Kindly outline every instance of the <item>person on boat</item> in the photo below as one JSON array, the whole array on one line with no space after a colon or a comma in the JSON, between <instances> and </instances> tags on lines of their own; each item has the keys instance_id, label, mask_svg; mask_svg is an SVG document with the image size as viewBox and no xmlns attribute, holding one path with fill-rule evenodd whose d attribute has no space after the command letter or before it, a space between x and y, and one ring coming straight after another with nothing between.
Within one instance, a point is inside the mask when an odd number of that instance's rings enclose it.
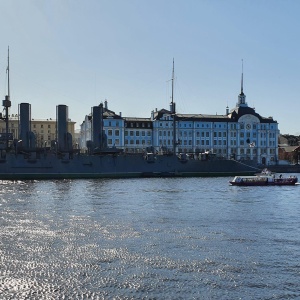
<instances>
[{"instance_id":1,"label":"person on boat","mask_svg":"<svg viewBox=\"0 0 300 300\"><path fill-rule=\"evenodd\" d=\"M281 179L282 178L282 174L280 174L279 178Z\"/></svg>"}]
</instances>

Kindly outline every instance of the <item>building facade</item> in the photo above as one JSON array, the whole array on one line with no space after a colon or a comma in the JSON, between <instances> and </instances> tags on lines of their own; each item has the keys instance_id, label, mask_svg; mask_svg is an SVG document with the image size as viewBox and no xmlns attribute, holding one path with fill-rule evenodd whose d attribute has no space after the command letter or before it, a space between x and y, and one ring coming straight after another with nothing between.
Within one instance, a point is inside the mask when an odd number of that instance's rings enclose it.
<instances>
[{"instance_id":1,"label":"building facade","mask_svg":"<svg viewBox=\"0 0 300 300\"><path fill-rule=\"evenodd\" d=\"M36 138L36 147L47 147L51 145L51 141L56 139L56 119L31 119L30 124L31 130L34 134ZM19 118L17 114L9 115L9 121L8 123L9 133L11 133L13 139L19 139ZM74 138L75 134L75 122L69 119L68 124L68 133L69 131ZM0 132L4 134L6 130L6 126L4 121L0 121ZM75 140L74 145L75 147Z\"/></svg>"},{"instance_id":2,"label":"building facade","mask_svg":"<svg viewBox=\"0 0 300 300\"><path fill-rule=\"evenodd\" d=\"M181 114L174 115L171 110L164 109L152 111L150 118L124 118L107 109L107 103L106 101L104 116L104 129L107 136L108 146L115 146L122 149L126 152L137 153L147 151L150 147L153 151L166 153L171 152L175 149L176 153L190 153L194 155L207 152L215 154L216 156L228 159L247 160L253 160L261 164L275 164L278 160L278 138L279 134L278 123L271 117L265 118L256 113L254 108L248 106L246 100L246 96L243 91L243 81L242 79L241 89L236 106L230 112L227 106L225 115ZM85 119L81 126L81 148L86 144L87 140L91 139L91 123L89 114ZM174 140L175 134L175 147L173 146ZM173 119L175 116L175 123Z\"/></svg>"}]
</instances>

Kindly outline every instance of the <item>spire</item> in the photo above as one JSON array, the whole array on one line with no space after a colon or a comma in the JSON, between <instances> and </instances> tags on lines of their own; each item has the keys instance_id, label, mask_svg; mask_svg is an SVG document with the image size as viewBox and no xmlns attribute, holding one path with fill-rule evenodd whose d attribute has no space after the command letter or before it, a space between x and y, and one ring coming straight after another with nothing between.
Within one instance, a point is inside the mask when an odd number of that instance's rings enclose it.
<instances>
[{"instance_id":1,"label":"spire","mask_svg":"<svg viewBox=\"0 0 300 300\"><path fill-rule=\"evenodd\" d=\"M242 69L241 82L241 95L245 94L243 92L243 58L242 60Z\"/></svg>"},{"instance_id":2,"label":"spire","mask_svg":"<svg viewBox=\"0 0 300 300\"><path fill-rule=\"evenodd\" d=\"M237 105L238 107L243 106L247 107L248 106L246 102L246 96L243 91L243 58L242 61L242 68L241 83L241 91L238 97L238 101Z\"/></svg>"}]
</instances>

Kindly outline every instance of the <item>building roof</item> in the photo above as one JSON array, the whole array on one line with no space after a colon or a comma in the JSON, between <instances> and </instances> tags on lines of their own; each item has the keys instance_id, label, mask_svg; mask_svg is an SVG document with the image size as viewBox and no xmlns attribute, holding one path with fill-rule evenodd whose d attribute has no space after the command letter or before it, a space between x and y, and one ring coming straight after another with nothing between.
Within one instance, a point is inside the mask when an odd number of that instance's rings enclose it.
<instances>
[{"instance_id":1,"label":"building roof","mask_svg":"<svg viewBox=\"0 0 300 300\"><path fill-rule=\"evenodd\" d=\"M279 146L279 148L284 150L284 151L289 153L291 152L300 151L300 147L299 145L297 146Z\"/></svg>"},{"instance_id":2,"label":"building roof","mask_svg":"<svg viewBox=\"0 0 300 300\"><path fill-rule=\"evenodd\" d=\"M236 121L241 117L244 115L249 114L256 116L260 121L262 123L276 123L278 122L272 119L274 118L270 117L266 118L267 117L263 117L254 111L256 110L255 109L247 106L237 106L231 110L228 116L231 120L232 121Z\"/></svg>"},{"instance_id":3,"label":"building roof","mask_svg":"<svg viewBox=\"0 0 300 300\"><path fill-rule=\"evenodd\" d=\"M176 116L177 120L179 119L189 121L187 120L194 121L196 120L204 122L206 121L209 122L237 122L239 118L243 116L244 115L248 114L256 116L260 121L262 123L278 123L271 117L263 117L257 113L256 113L254 108L251 108L247 106L238 106L234 108L233 108L228 115L208 114L185 114L177 113ZM161 119L165 113L166 114L171 115L171 111L164 109L160 109L162 110L155 111L153 117L157 120Z\"/></svg>"},{"instance_id":4,"label":"building roof","mask_svg":"<svg viewBox=\"0 0 300 300\"><path fill-rule=\"evenodd\" d=\"M124 117L123 120L124 118L125 122L151 122L151 118L147 118L133 117Z\"/></svg>"}]
</instances>

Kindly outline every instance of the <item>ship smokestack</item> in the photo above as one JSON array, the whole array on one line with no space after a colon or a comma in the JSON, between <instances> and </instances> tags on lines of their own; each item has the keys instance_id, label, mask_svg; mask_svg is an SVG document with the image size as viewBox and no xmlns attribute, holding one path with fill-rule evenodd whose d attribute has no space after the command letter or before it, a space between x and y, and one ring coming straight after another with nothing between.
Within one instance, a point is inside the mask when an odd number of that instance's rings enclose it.
<instances>
[{"instance_id":1,"label":"ship smokestack","mask_svg":"<svg viewBox=\"0 0 300 300\"><path fill-rule=\"evenodd\" d=\"M67 150L67 144L68 146L67 139L68 139L67 134L67 129L68 111L68 107L65 105L59 105L57 106L56 115L56 130L57 136L58 148L60 151L64 151Z\"/></svg>"},{"instance_id":2,"label":"ship smokestack","mask_svg":"<svg viewBox=\"0 0 300 300\"><path fill-rule=\"evenodd\" d=\"M28 149L30 146L30 138L31 116L31 105L28 103L20 103L19 106L19 140L22 141L22 146L26 149Z\"/></svg>"},{"instance_id":3,"label":"ship smokestack","mask_svg":"<svg viewBox=\"0 0 300 300\"><path fill-rule=\"evenodd\" d=\"M103 120L103 104L101 103L99 104L101 105L92 107L92 136L93 146L94 150L96 148L101 149L102 147L102 140Z\"/></svg>"}]
</instances>

